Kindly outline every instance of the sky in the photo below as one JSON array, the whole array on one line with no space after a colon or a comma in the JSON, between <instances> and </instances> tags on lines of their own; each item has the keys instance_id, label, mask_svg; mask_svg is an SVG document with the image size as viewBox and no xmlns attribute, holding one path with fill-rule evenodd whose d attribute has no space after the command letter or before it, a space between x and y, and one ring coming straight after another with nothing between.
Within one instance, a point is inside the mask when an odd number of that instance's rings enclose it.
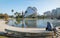
<instances>
[{"instance_id":1,"label":"sky","mask_svg":"<svg viewBox=\"0 0 60 38\"><path fill-rule=\"evenodd\" d=\"M29 6L34 7L38 8L37 9L38 14L42 14L41 15L45 12L47 11L51 11L53 9L60 8L60 0L0 0L0 13L4 13L2 14L6 13L10 15L12 15L16 12L20 12L21 14L21 11L26 11L26 10ZM14 9L14 12L12 14L11 10Z\"/></svg>"}]
</instances>

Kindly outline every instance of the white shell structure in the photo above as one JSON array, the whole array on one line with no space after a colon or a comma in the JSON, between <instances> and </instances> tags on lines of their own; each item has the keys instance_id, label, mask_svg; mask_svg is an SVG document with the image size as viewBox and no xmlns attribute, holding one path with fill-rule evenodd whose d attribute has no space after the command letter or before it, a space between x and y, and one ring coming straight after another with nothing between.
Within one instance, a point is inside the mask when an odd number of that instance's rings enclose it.
<instances>
[{"instance_id":1,"label":"white shell structure","mask_svg":"<svg viewBox=\"0 0 60 38\"><path fill-rule=\"evenodd\" d=\"M34 17L37 15L37 9L34 7L28 7L25 13L26 13L25 16L26 17L30 16L31 14L33 18Z\"/></svg>"}]
</instances>

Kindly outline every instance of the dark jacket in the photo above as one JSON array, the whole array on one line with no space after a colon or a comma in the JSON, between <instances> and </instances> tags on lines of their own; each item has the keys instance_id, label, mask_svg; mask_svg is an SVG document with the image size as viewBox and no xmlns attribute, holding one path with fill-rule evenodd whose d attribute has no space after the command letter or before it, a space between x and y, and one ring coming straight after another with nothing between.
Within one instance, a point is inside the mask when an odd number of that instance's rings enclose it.
<instances>
[{"instance_id":1,"label":"dark jacket","mask_svg":"<svg viewBox=\"0 0 60 38\"><path fill-rule=\"evenodd\" d=\"M47 25L46 30L48 31L52 31L53 30L51 25L50 22L47 22Z\"/></svg>"}]
</instances>

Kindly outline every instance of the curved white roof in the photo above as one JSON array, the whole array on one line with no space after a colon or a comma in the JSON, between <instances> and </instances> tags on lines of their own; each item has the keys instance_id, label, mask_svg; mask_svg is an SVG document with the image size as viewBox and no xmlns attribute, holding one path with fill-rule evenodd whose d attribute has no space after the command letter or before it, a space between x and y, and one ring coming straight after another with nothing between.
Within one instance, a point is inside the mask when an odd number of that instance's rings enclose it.
<instances>
[{"instance_id":1,"label":"curved white roof","mask_svg":"<svg viewBox=\"0 0 60 38\"><path fill-rule=\"evenodd\" d=\"M34 7L28 7L26 11L25 17L26 17L35 13L37 13L37 9Z\"/></svg>"}]
</instances>

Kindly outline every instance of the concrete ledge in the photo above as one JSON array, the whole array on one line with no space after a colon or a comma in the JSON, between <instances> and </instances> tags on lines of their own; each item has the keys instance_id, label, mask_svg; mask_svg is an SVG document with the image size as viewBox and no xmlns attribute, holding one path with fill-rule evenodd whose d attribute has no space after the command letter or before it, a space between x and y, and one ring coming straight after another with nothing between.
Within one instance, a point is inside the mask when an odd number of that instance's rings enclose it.
<instances>
[{"instance_id":1,"label":"concrete ledge","mask_svg":"<svg viewBox=\"0 0 60 38\"><path fill-rule=\"evenodd\" d=\"M23 37L21 38L26 37L24 38L32 37L36 38L34 37L38 38L37 37L47 38L45 37L52 38L54 34L53 31L43 31L37 32L39 31L35 32L36 31L30 32L32 31L28 32L22 32L18 31L20 32L16 31L10 30L9 29L5 29L5 31L10 35L12 36Z\"/></svg>"}]
</instances>

